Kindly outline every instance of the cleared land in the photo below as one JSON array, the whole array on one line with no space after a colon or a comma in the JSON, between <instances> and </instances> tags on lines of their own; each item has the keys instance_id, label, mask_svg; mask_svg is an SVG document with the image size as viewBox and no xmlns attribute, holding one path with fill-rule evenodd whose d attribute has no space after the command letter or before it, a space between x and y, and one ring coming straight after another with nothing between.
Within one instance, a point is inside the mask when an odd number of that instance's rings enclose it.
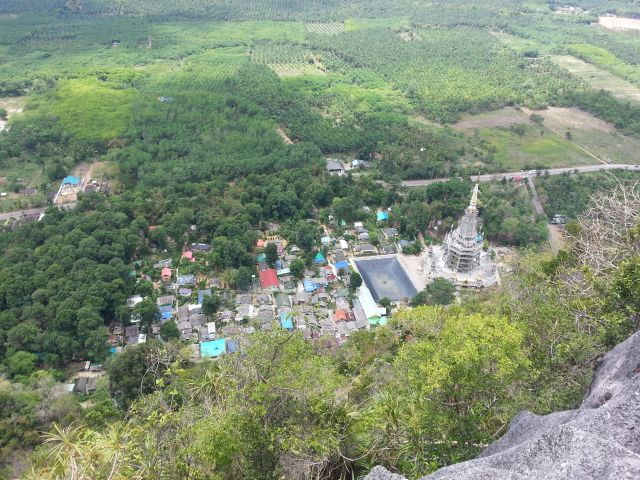
<instances>
[{"instance_id":1,"label":"cleared land","mask_svg":"<svg viewBox=\"0 0 640 480\"><path fill-rule=\"evenodd\" d=\"M626 100L640 103L640 89L628 82L614 75L591 64L569 55L556 55L548 58L558 65L568 70L577 77L586 82L588 85L597 90L603 89L608 91L615 97Z\"/></svg>"},{"instance_id":2,"label":"cleared land","mask_svg":"<svg viewBox=\"0 0 640 480\"><path fill-rule=\"evenodd\" d=\"M544 125L562 135L566 132L570 132L573 142L600 158L611 163L619 163L636 164L640 163L639 151L640 153L640 140L622 134L612 125L595 117L588 113L576 108L560 108L552 107L537 113L544 117Z\"/></svg>"},{"instance_id":3,"label":"cleared land","mask_svg":"<svg viewBox=\"0 0 640 480\"><path fill-rule=\"evenodd\" d=\"M455 128L465 130L481 128L509 127L516 124L530 124L529 116L517 109L512 107L508 107L496 111L484 113L476 115L464 115L461 120L453 125Z\"/></svg>"},{"instance_id":4,"label":"cleared land","mask_svg":"<svg viewBox=\"0 0 640 480\"><path fill-rule=\"evenodd\" d=\"M640 19L626 18L612 17L608 17L599 17L599 24L605 28L615 30L640 30Z\"/></svg>"},{"instance_id":5,"label":"cleared land","mask_svg":"<svg viewBox=\"0 0 640 480\"><path fill-rule=\"evenodd\" d=\"M7 110L7 118L9 118L15 114L22 112L24 104L24 97L0 97L0 108ZM7 120L0 119L0 131L4 130L7 124Z\"/></svg>"},{"instance_id":6,"label":"cleared land","mask_svg":"<svg viewBox=\"0 0 640 480\"><path fill-rule=\"evenodd\" d=\"M543 125L538 125L531 122L527 113L515 108L506 108L495 111L466 116L453 127L474 134L494 147L492 168L496 168L500 170L514 170L534 168L545 168L593 164L594 159L574 145ZM483 162L477 162L477 166L482 166Z\"/></svg>"}]
</instances>

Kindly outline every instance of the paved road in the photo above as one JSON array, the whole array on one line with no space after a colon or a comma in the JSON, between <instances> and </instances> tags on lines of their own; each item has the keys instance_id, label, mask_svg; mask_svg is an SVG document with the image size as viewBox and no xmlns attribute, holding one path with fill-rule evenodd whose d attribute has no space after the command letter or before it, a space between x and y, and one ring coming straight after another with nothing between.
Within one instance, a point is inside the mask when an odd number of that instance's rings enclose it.
<instances>
[{"instance_id":1,"label":"paved road","mask_svg":"<svg viewBox=\"0 0 640 480\"><path fill-rule=\"evenodd\" d=\"M537 215L542 216L544 215L544 210L539 198L537 191L534 184L532 176L527 177L531 199L532 204Z\"/></svg>"},{"instance_id":2,"label":"paved road","mask_svg":"<svg viewBox=\"0 0 640 480\"><path fill-rule=\"evenodd\" d=\"M11 218L17 219L21 218L26 215L36 214L40 215L45 211L47 207L41 207L39 208L26 209L9 212L4 213L0 213L0 221L5 221Z\"/></svg>"},{"instance_id":3,"label":"paved road","mask_svg":"<svg viewBox=\"0 0 640 480\"><path fill-rule=\"evenodd\" d=\"M555 168L540 170L542 173L549 172L550 175L559 175L567 172L571 173L576 171L584 173L600 171L605 170L622 169L632 170L640 172L640 165L620 164L596 164L598 165L579 166L575 167ZM498 181L503 178L508 179L516 177L526 177L533 176L532 172L519 171L515 172L509 172L486 174L481 175L477 177L472 177L472 180L479 179L480 182ZM403 181L402 185L408 187L420 187L449 180L451 178L436 178L438 179L418 180L411 180Z\"/></svg>"},{"instance_id":4,"label":"paved road","mask_svg":"<svg viewBox=\"0 0 640 480\"><path fill-rule=\"evenodd\" d=\"M0 221L4 222L5 221L11 218L15 219L19 219L27 215L36 214L43 214L49 206L48 204L47 206L43 207L19 210L10 212L0 213ZM76 202L67 203L56 205L56 207L60 209L67 210L74 208L76 206Z\"/></svg>"}]
</instances>

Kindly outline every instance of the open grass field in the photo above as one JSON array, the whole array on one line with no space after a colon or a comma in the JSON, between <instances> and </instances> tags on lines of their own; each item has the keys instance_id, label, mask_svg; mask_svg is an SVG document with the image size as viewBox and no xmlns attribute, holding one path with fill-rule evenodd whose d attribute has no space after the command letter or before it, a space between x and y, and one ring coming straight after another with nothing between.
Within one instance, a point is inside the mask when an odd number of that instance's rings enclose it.
<instances>
[{"instance_id":1,"label":"open grass field","mask_svg":"<svg viewBox=\"0 0 640 480\"><path fill-rule=\"evenodd\" d=\"M494 160L498 170L506 171L525 170L532 168L543 168L562 167L592 164L596 161L574 145L564 140L546 128L538 126L526 125L522 135L505 128L482 129L478 130L478 136L495 147Z\"/></svg>"},{"instance_id":2,"label":"open grass field","mask_svg":"<svg viewBox=\"0 0 640 480\"><path fill-rule=\"evenodd\" d=\"M116 88L94 78L68 80L62 82L54 93L55 100L40 104L39 109L44 112L53 114L57 117L65 129L73 134L79 139L87 141L101 141L116 138L124 133L131 119L132 113L132 105L135 94L134 88Z\"/></svg>"},{"instance_id":3,"label":"open grass field","mask_svg":"<svg viewBox=\"0 0 640 480\"><path fill-rule=\"evenodd\" d=\"M602 89L610 92L613 96L622 100L629 101L640 104L640 88L621 78L605 70L570 55L555 55L550 57L553 62L566 69L574 75L585 82L594 89L598 90Z\"/></svg>"}]
</instances>

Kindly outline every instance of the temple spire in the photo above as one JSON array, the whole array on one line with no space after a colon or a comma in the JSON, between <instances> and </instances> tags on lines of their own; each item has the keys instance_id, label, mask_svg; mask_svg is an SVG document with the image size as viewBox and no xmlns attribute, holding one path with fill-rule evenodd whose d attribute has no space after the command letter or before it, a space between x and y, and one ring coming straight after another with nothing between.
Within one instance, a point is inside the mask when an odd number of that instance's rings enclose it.
<instances>
[{"instance_id":1,"label":"temple spire","mask_svg":"<svg viewBox=\"0 0 640 480\"><path fill-rule=\"evenodd\" d=\"M480 184L476 183L474 188L469 206L469 210L475 211L477 208L479 189L479 185Z\"/></svg>"}]
</instances>

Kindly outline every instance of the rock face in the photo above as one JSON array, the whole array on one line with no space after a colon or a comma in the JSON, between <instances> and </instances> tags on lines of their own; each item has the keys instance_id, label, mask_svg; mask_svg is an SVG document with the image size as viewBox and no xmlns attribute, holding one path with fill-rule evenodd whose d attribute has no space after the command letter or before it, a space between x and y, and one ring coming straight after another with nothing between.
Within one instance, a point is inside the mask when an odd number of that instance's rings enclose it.
<instances>
[{"instance_id":1,"label":"rock face","mask_svg":"<svg viewBox=\"0 0 640 480\"><path fill-rule=\"evenodd\" d=\"M507 433L489 447L476 459L443 468L428 476L422 480L523 480L544 479L548 480L601 479L640 479L640 331L612 349L597 369L589 391L578 409L539 416L525 410L514 418ZM400 480L404 477L391 474L382 467L375 467L364 480Z\"/></svg>"}]
</instances>

